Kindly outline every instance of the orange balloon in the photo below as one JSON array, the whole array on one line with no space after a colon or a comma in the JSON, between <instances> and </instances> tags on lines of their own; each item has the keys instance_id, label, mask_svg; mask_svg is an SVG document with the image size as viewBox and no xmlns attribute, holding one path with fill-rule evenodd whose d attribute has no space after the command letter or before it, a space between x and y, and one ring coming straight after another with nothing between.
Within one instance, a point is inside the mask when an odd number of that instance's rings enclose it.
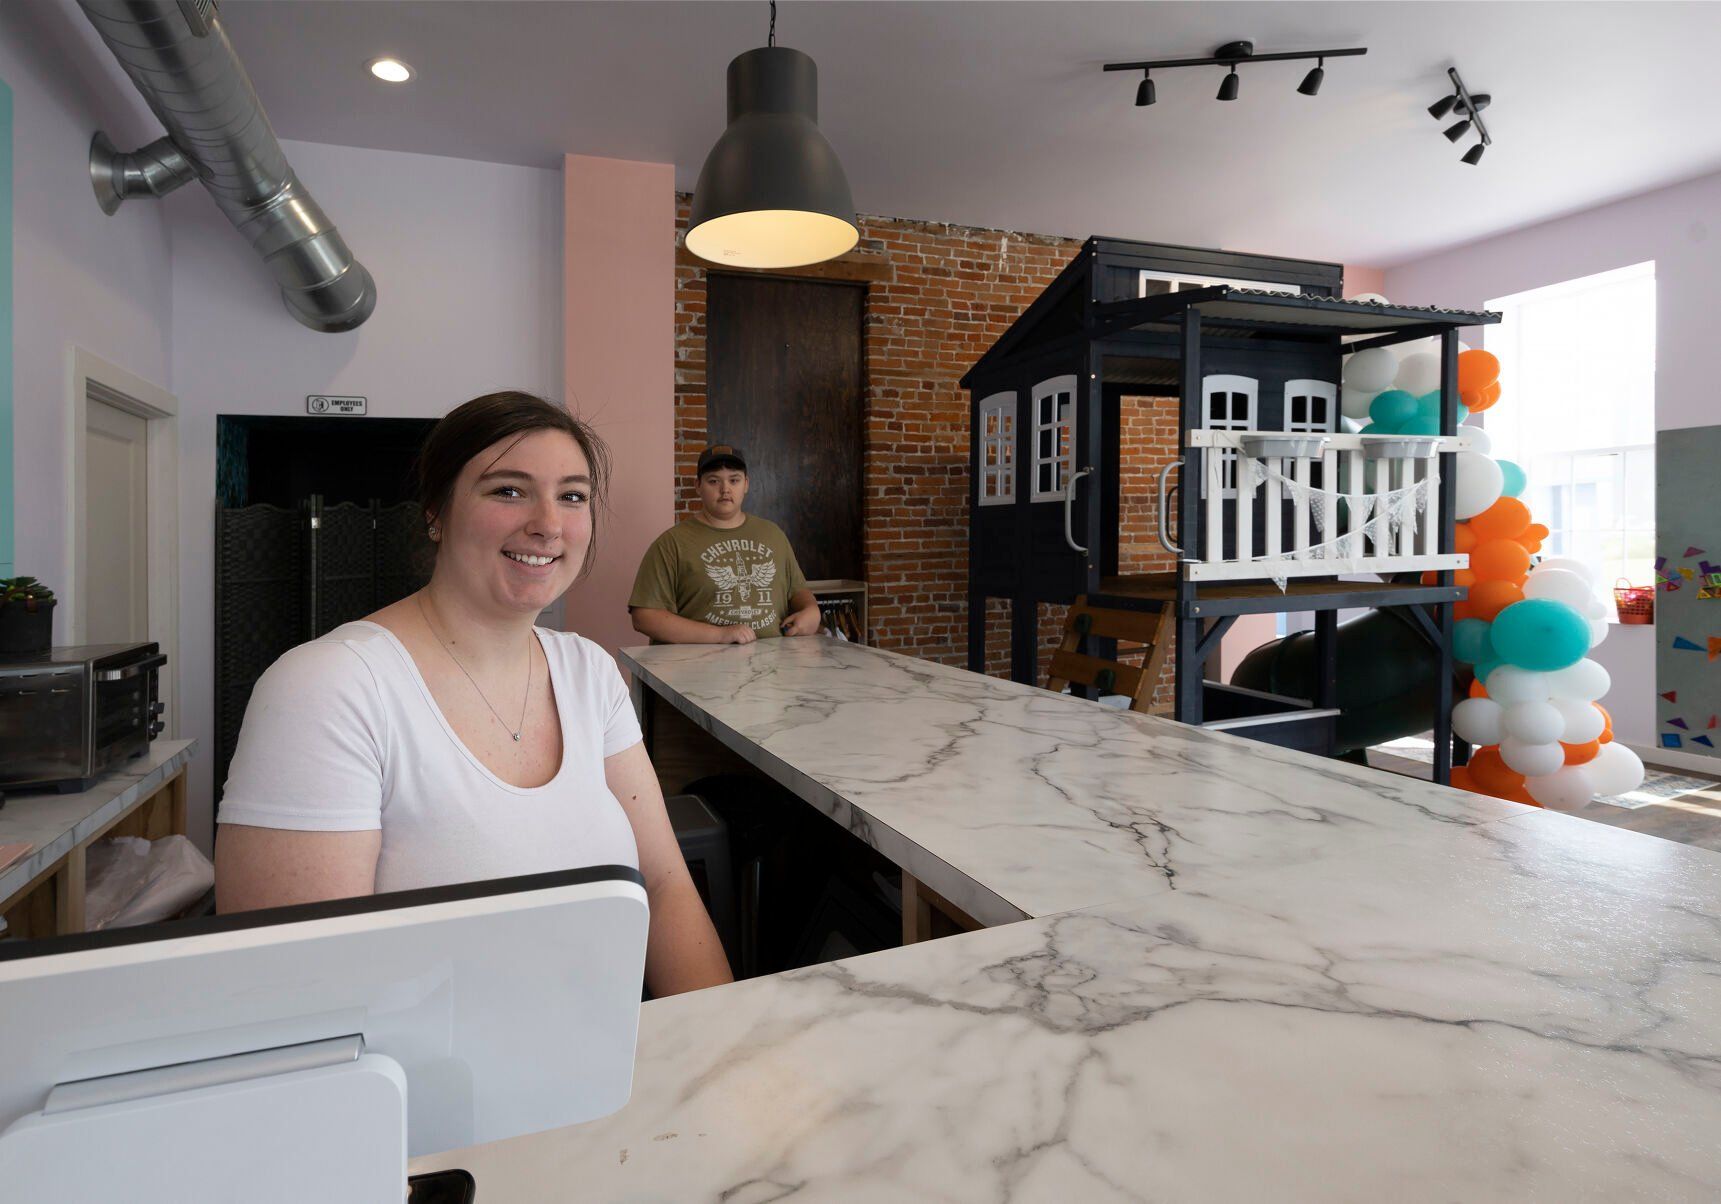
<instances>
[{"instance_id":1,"label":"orange balloon","mask_svg":"<svg viewBox=\"0 0 1721 1204\"><path fill-rule=\"evenodd\" d=\"M1457 522L1454 527L1454 551L1461 554L1472 552L1479 542L1478 538L1467 522Z\"/></svg>"},{"instance_id":2,"label":"orange balloon","mask_svg":"<svg viewBox=\"0 0 1721 1204\"><path fill-rule=\"evenodd\" d=\"M1470 589L1468 600L1474 612L1474 617L1492 621L1502 609L1524 599L1524 595L1520 587L1514 582L1498 580L1480 581Z\"/></svg>"},{"instance_id":3,"label":"orange balloon","mask_svg":"<svg viewBox=\"0 0 1721 1204\"><path fill-rule=\"evenodd\" d=\"M1485 411L1496 403L1501 395L1500 382L1496 381L1483 388L1472 391L1460 390L1460 400L1471 414Z\"/></svg>"},{"instance_id":4,"label":"orange balloon","mask_svg":"<svg viewBox=\"0 0 1721 1204\"><path fill-rule=\"evenodd\" d=\"M1598 703L1591 703L1602 713L1604 720L1604 730L1598 739L1598 743L1610 743L1614 738L1613 726L1611 716L1607 709Z\"/></svg>"},{"instance_id":5,"label":"orange balloon","mask_svg":"<svg viewBox=\"0 0 1721 1204\"><path fill-rule=\"evenodd\" d=\"M1543 806L1531 796L1526 787L1521 787L1517 790L1498 796L1505 800L1516 802L1535 807Z\"/></svg>"},{"instance_id":6,"label":"orange balloon","mask_svg":"<svg viewBox=\"0 0 1721 1204\"><path fill-rule=\"evenodd\" d=\"M1565 757L1565 764L1570 765L1584 764L1594 759L1600 749L1600 743L1599 739L1577 744L1572 744L1561 742Z\"/></svg>"},{"instance_id":7,"label":"orange balloon","mask_svg":"<svg viewBox=\"0 0 1721 1204\"><path fill-rule=\"evenodd\" d=\"M1467 600L1461 600L1454 603L1453 611L1454 622L1469 618L1478 617L1474 606Z\"/></svg>"},{"instance_id":8,"label":"orange balloon","mask_svg":"<svg viewBox=\"0 0 1721 1204\"><path fill-rule=\"evenodd\" d=\"M1463 352L1457 357L1458 373L1458 386L1461 391L1479 391L1496 382L1500 374L1500 363L1496 356L1484 349L1472 349Z\"/></svg>"},{"instance_id":9,"label":"orange balloon","mask_svg":"<svg viewBox=\"0 0 1721 1204\"><path fill-rule=\"evenodd\" d=\"M1508 767L1501 757L1497 746L1486 746L1473 751L1468 765L1470 780L1486 792L1502 797L1505 792L1522 789L1525 778Z\"/></svg>"},{"instance_id":10,"label":"orange balloon","mask_svg":"<svg viewBox=\"0 0 1721 1204\"><path fill-rule=\"evenodd\" d=\"M1450 785L1455 788L1474 792L1478 792L1470 777L1467 766L1453 766L1450 771Z\"/></svg>"},{"instance_id":11,"label":"orange balloon","mask_svg":"<svg viewBox=\"0 0 1721 1204\"><path fill-rule=\"evenodd\" d=\"M1488 694L1482 681L1478 679L1472 679L1468 692L1468 696L1472 698L1487 698Z\"/></svg>"},{"instance_id":12,"label":"orange balloon","mask_svg":"<svg viewBox=\"0 0 1721 1204\"><path fill-rule=\"evenodd\" d=\"M1480 543L1495 539L1514 539L1525 532L1530 522L1530 514L1526 505L1519 498L1502 496L1489 507L1469 520Z\"/></svg>"},{"instance_id":13,"label":"orange balloon","mask_svg":"<svg viewBox=\"0 0 1721 1204\"><path fill-rule=\"evenodd\" d=\"M1527 554L1533 555L1540 552L1543 545L1541 539L1534 540L1522 539L1518 541L1525 550Z\"/></svg>"},{"instance_id":14,"label":"orange balloon","mask_svg":"<svg viewBox=\"0 0 1721 1204\"><path fill-rule=\"evenodd\" d=\"M1545 540L1551 533L1550 528L1540 523L1531 523L1522 535L1525 538L1537 541Z\"/></svg>"},{"instance_id":15,"label":"orange balloon","mask_svg":"<svg viewBox=\"0 0 1721 1204\"><path fill-rule=\"evenodd\" d=\"M1454 585L1467 588L1477 583L1478 577L1474 570L1468 569L1454 570Z\"/></svg>"},{"instance_id":16,"label":"orange balloon","mask_svg":"<svg viewBox=\"0 0 1721 1204\"><path fill-rule=\"evenodd\" d=\"M1522 545L1510 539L1494 539L1480 543L1470 555L1470 569L1475 579L1521 582L1527 574L1530 566L1529 553Z\"/></svg>"}]
</instances>

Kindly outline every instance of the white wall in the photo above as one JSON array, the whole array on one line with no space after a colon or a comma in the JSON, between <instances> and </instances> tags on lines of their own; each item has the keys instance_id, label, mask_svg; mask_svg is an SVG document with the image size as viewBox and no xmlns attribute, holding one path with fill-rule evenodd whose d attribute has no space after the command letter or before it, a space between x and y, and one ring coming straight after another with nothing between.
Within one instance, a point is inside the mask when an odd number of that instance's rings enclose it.
<instances>
[{"instance_id":1,"label":"white wall","mask_svg":"<svg viewBox=\"0 0 1721 1204\"><path fill-rule=\"evenodd\" d=\"M173 381L181 402L181 681L185 696L179 734L200 740L191 787L191 829L195 840L209 841L213 792L213 557L217 414L303 415L308 393L366 395L370 414L385 417L435 417L478 394L512 386L559 398L561 385L561 172L290 141L283 144L294 169L378 283L378 304L371 319L346 335L313 333L289 317L264 266L208 201L176 211L173 233Z\"/></svg>"},{"instance_id":2,"label":"white wall","mask_svg":"<svg viewBox=\"0 0 1721 1204\"><path fill-rule=\"evenodd\" d=\"M88 147L93 132L104 128L123 150L160 136L158 125L71 0L31 0L27 3L0 3L0 76L13 90L14 313L13 439L16 570L61 587L66 580L67 511L63 501L70 435L66 419L71 347L77 345L161 387L171 387L170 230L160 202L127 203L112 218L102 214L89 184ZM55 616L55 639L66 633L64 607Z\"/></svg>"},{"instance_id":3,"label":"white wall","mask_svg":"<svg viewBox=\"0 0 1721 1204\"><path fill-rule=\"evenodd\" d=\"M1657 264L1656 427L1664 430L1721 423L1721 400L1715 392L1716 314L1721 308L1721 174L1715 174L1386 269L1383 292L1395 302L1481 308L1488 299L1649 260ZM1651 745L1655 740L1655 649L1653 628L1616 626L1594 656L1609 669L1614 685L1604 702L1614 717L1616 731L1628 744Z\"/></svg>"}]
</instances>

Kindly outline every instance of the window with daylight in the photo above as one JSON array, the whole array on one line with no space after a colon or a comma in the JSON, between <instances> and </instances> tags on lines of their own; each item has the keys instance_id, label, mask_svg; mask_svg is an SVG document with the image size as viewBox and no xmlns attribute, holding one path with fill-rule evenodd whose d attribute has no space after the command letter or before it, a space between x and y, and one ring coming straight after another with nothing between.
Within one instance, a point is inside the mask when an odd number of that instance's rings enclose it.
<instances>
[{"instance_id":1,"label":"window with daylight","mask_svg":"<svg viewBox=\"0 0 1721 1204\"><path fill-rule=\"evenodd\" d=\"M1299 285L1229 278L1194 276L1144 269L1139 272L1139 297L1147 297L1219 285L1225 285L1277 293L1298 294L1302 290Z\"/></svg>"},{"instance_id":2,"label":"window with daylight","mask_svg":"<svg viewBox=\"0 0 1721 1204\"><path fill-rule=\"evenodd\" d=\"M1210 375L1203 379L1203 394L1206 400L1202 423L1205 429L1251 431L1256 430L1258 389L1258 380L1234 375ZM1236 497L1238 452L1233 450L1218 451L1222 497ZM1206 497L1206 483L1204 479L1202 495Z\"/></svg>"},{"instance_id":3,"label":"window with daylight","mask_svg":"<svg viewBox=\"0 0 1721 1204\"><path fill-rule=\"evenodd\" d=\"M1656 294L1653 261L1487 301L1487 308L1502 313L1502 322L1484 329L1484 346L1501 360L1501 400L1481 415L1496 457L1516 462L1528 476L1523 498L1536 520L1551 528L1542 555L1575 557L1597 566L1604 584L1621 577L1637 585L1654 581Z\"/></svg>"},{"instance_id":4,"label":"window with daylight","mask_svg":"<svg viewBox=\"0 0 1721 1204\"><path fill-rule=\"evenodd\" d=\"M980 402L981 456L979 491L979 504L984 505L1008 504L1015 500L1015 465L1014 461L1016 406L1015 392L1002 392L990 395Z\"/></svg>"},{"instance_id":5,"label":"window with daylight","mask_svg":"<svg viewBox=\"0 0 1721 1204\"><path fill-rule=\"evenodd\" d=\"M1076 437L1075 401L1076 379L1075 375L1066 375L1039 382L1032 391L1033 439L1033 458L1032 501L1062 500L1073 468L1073 453Z\"/></svg>"}]
</instances>

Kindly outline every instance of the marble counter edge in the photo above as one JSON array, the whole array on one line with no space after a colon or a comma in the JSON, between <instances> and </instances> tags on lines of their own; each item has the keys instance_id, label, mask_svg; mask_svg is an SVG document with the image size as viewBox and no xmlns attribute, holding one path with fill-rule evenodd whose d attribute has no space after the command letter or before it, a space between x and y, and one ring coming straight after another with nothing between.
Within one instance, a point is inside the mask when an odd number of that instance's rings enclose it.
<instances>
[{"instance_id":1,"label":"marble counter edge","mask_svg":"<svg viewBox=\"0 0 1721 1204\"><path fill-rule=\"evenodd\" d=\"M1031 914L827 787L709 714L624 649L616 656L641 684L731 751L909 873L984 925L995 926L1033 918Z\"/></svg>"},{"instance_id":2,"label":"marble counter edge","mask_svg":"<svg viewBox=\"0 0 1721 1204\"><path fill-rule=\"evenodd\" d=\"M151 763L140 772L130 767L116 771L83 794L92 794L110 788L120 781L127 780L112 797L101 803L50 841L38 844L21 860L0 873L0 901L25 887L40 874L143 796L158 788L189 762L196 746L195 739L160 742L145 756ZM75 805L76 795L48 796L50 802ZM0 809L0 843L6 843L7 813Z\"/></svg>"}]
</instances>

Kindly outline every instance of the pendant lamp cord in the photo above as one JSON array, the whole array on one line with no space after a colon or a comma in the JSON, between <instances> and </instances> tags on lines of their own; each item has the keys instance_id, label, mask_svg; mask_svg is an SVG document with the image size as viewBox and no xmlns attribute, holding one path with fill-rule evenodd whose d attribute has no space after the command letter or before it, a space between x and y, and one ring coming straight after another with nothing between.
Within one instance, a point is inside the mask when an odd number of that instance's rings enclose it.
<instances>
[{"instance_id":1,"label":"pendant lamp cord","mask_svg":"<svg viewBox=\"0 0 1721 1204\"><path fill-rule=\"evenodd\" d=\"M771 0L770 5L770 21L768 39L768 47L774 47L775 41L775 31L777 7L776 0Z\"/></svg>"}]
</instances>

